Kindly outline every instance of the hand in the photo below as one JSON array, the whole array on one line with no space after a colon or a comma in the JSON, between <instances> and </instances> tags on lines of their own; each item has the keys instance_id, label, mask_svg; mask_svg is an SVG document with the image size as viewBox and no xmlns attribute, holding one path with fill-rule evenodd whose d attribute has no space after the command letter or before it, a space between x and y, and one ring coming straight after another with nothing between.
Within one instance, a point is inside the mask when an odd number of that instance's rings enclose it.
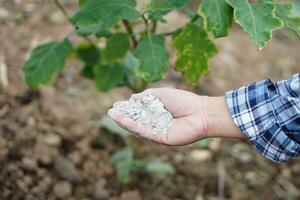
<instances>
[{"instance_id":1,"label":"hand","mask_svg":"<svg viewBox=\"0 0 300 200\"><path fill-rule=\"evenodd\" d=\"M156 89L148 89L141 93L132 95L132 98L137 99L145 95L150 94L156 97L162 101L165 107L174 117L174 122L166 134L154 134L152 130L129 118L115 109L110 109L108 113L111 118L121 127L139 136L153 141L159 143L167 145L184 145L189 144L201 139L209 137L242 137L239 131L232 121L226 106L224 97L214 97L200 96L187 91L169 88L158 88Z\"/></svg>"}]
</instances>

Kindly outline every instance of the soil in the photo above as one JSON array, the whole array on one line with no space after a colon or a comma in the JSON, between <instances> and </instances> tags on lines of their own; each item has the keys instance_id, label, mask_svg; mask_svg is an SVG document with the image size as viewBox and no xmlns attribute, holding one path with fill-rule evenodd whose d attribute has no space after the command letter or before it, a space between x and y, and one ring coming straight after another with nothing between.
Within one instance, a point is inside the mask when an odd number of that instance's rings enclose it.
<instances>
[{"instance_id":1,"label":"soil","mask_svg":"<svg viewBox=\"0 0 300 200\"><path fill-rule=\"evenodd\" d=\"M176 168L176 174L172 176L163 176L151 175L141 170L133 173L129 184L123 184L117 181L116 172L108 161L111 155L125 146L124 140L100 127L100 120L111 106L113 102L128 99L132 92L126 88L118 88L106 93L98 93L92 83L80 77L79 73L82 65L78 60L72 59L68 61L66 69L48 86L44 86L37 91L30 90L25 84L22 70L22 66L32 46L51 39L61 38L72 32L72 28L57 9L48 1L39 2L31 0L0 0L0 53L8 69L8 87L0 89L0 199L121 199L136 200L140 199L153 200L193 199L197 200L208 199L300 199L300 166L299 157L286 164L275 164L261 156L246 142L216 139L206 140L184 147L167 147L131 137L131 145L134 150L136 158L168 161ZM184 83L180 74L170 69L166 80L149 86L154 87L167 86L190 90L202 95L223 95L225 91L258 80L268 78L275 80L286 78L300 70L299 40L291 31L275 31L273 41L260 53L238 26L234 26L230 37L216 40L220 50L218 56L212 61L210 74L203 77L197 87L191 88ZM170 22L159 27L160 31L170 30L186 21L183 15L175 12L169 15ZM66 0L63 1L71 14L76 8L74 1ZM71 39L75 44L81 41L71 35ZM172 63L176 57L172 53Z\"/></svg>"}]
</instances>

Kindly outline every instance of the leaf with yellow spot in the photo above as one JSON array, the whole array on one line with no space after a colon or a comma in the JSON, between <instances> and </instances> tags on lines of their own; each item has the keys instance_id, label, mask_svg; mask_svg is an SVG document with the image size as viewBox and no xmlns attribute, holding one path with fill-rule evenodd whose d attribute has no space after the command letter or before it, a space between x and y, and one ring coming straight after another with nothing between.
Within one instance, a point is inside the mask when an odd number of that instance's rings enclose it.
<instances>
[{"instance_id":1,"label":"leaf with yellow spot","mask_svg":"<svg viewBox=\"0 0 300 200\"><path fill-rule=\"evenodd\" d=\"M206 31L202 26L192 23L185 26L182 30L173 40L173 47L178 57L175 65L175 69L180 72L184 73L184 78L189 84L194 85L199 81L200 77L208 71L209 65L209 60L217 54L217 48L214 43L210 40Z\"/></svg>"}]
</instances>

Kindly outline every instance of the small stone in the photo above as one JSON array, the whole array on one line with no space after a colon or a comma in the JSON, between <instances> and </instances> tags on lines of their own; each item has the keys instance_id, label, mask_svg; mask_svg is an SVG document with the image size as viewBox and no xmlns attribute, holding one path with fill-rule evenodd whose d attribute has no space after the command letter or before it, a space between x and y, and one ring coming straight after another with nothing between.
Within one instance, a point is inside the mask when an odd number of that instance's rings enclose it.
<instances>
[{"instance_id":1,"label":"small stone","mask_svg":"<svg viewBox=\"0 0 300 200\"><path fill-rule=\"evenodd\" d=\"M210 151L208 150L192 150L189 155L190 156L188 156L191 161L198 162L202 162L206 161L210 159L212 155Z\"/></svg>"},{"instance_id":2,"label":"small stone","mask_svg":"<svg viewBox=\"0 0 300 200\"><path fill-rule=\"evenodd\" d=\"M141 200L142 198L139 192L137 191L128 191L123 193L122 192L122 196L121 194L120 200Z\"/></svg>"},{"instance_id":3,"label":"small stone","mask_svg":"<svg viewBox=\"0 0 300 200\"><path fill-rule=\"evenodd\" d=\"M40 135L37 140L34 153L36 159L40 161L42 163L46 165L50 165L53 161L54 157L58 154L58 150L57 148L46 144L44 136Z\"/></svg>"},{"instance_id":4,"label":"small stone","mask_svg":"<svg viewBox=\"0 0 300 200\"><path fill-rule=\"evenodd\" d=\"M98 181L100 182L97 182L94 189L93 196L95 200L104 200L109 199L109 195L108 191L104 188L104 184L103 181Z\"/></svg>"},{"instance_id":5,"label":"small stone","mask_svg":"<svg viewBox=\"0 0 300 200\"><path fill-rule=\"evenodd\" d=\"M39 186L36 186L31 188L31 193L36 194L40 193L40 189Z\"/></svg>"},{"instance_id":6,"label":"small stone","mask_svg":"<svg viewBox=\"0 0 300 200\"><path fill-rule=\"evenodd\" d=\"M29 170L35 170L37 168L37 164L35 159L28 157L23 157L22 161L23 167L24 169Z\"/></svg>"},{"instance_id":7,"label":"small stone","mask_svg":"<svg viewBox=\"0 0 300 200\"><path fill-rule=\"evenodd\" d=\"M202 194L197 194L195 198L195 200L204 200L204 198Z\"/></svg>"},{"instance_id":8,"label":"small stone","mask_svg":"<svg viewBox=\"0 0 300 200\"><path fill-rule=\"evenodd\" d=\"M291 179L292 175L290 168L283 168L281 171L281 175L286 178L289 179Z\"/></svg>"},{"instance_id":9,"label":"small stone","mask_svg":"<svg viewBox=\"0 0 300 200\"><path fill-rule=\"evenodd\" d=\"M47 174L47 171L46 170L42 168L38 168L37 173L38 177L42 178L43 177Z\"/></svg>"},{"instance_id":10,"label":"small stone","mask_svg":"<svg viewBox=\"0 0 300 200\"><path fill-rule=\"evenodd\" d=\"M64 157L62 156L57 156L55 159L55 169L56 171L60 176L61 177L69 181L69 182L76 183L81 181L82 180L81 177L78 172L74 165L68 160Z\"/></svg>"},{"instance_id":11,"label":"small stone","mask_svg":"<svg viewBox=\"0 0 300 200\"><path fill-rule=\"evenodd\" d=\"M56 147L60 145L61 143L61 138L57 135L53 134L50 134L46 135L44 139L46 144L48 144L50 146Z\"/></svg>"},{"instance_id":12,"label":"small stone","mask_svg":"<svg viewBox=\"0 0 300 200\"><path fill-rule=\"evenodd\" d=\"M24 192L28 192L28 188L27 184L22 180L20 179L16 181L18 187Z\"/></svg>"},{"instance_id":13,"label":"small stone","mask_svg":"<svg viewBox=\"0 0 300 200\"><path fill-rule=\"evenodd\" d=\"M176 153L174 156L174 161L177 163L182 163L184 160L184 155L181 153Z\"/></svg>"},{"instance_id":14,"label":"small stone","mask_svg":"<svg viewBox=\"0 0 300 200\"><path fill-rule=\"evenodd\" d=\"M68 155L68 157L72 162L72 163L76 164L75 165L80 163L82 159L80 152L75 151L75 152L72 153Z\"/></svg>"},{"instance_id":15,"label":"small stone","mask_svg":"<svg viewBox=\"0 0 300 200\"><path fill-rule=\"evenodd\" d=\"M252 156L247 150L247 146L244 144L236 144L234 145L233 145L230 152L233 158L234 158L238 161L242 163L248 163L252 161L253 161L253 157Z\"/></svg>"},{"instance_id":16,"label":"small stone","mask_svg":"<svg viewBox=\"0 0 300 200\"><path fill-rule=\"evenodd\" d=\"M71 195L72 191L71 185L67 182L65 181L61 181L63 182L60 182L56 184L55 183L54 189L54 193L59 199L63 199Z\"/></svg>"},{"instance_id":17,"label":"small stone","mask_svg":"<svg viewBox=\"0 0 300 200\"><path fill-rule=\"evenodd\" d=\"M213 152L216 152L220 150L221 146L221 139L219 138L215 138L213 139L212 139L210 143L208 145L209 149Z\"/></svg>"},{"instance_id":18,"label":"small stone","mask_svg":"<svg viewBox=\"0 0 300 200\"><path fill-rule=\"evenodd\" d=\"M9 17L10 16L10 12L7 10L1 7L0 8L0 19L5 19Z\"/></svg>"},{"instance_id":19,"label":"small stone","mask_svg":"<svg viewBox=\"0 0 300 200\"><path fill-rule=\"evenodd\" d=\"M26 122L28 126L34 127L36 125L36 121L34 117L32 116L30 116L27 120L27 122Z\"/></svg>"},{"instance_id":20,"label":"small stone","mask_svg":"<svg viewBox=\"0 0 300 200\"><path fill-rule=\"evenodd\" d=\"M292 165L291 169L293 174L298 175L300 174L300 163L296 163Z\"/></svg>"},{"instance_id":21,"label":"small stone","mask_svg":"<svg viewBox=\"0 0 300 200\"><path fill-rule=\"evenodd\" d=\"M39 187L42 192L46 192L50 190L53 184L53 182L49 176L46 176L40 181L39 186Z\"/></svg>"},{"instance_id":22,"label":"small stone","mask_svg":"<svg viewBox=\"0 0 300 200\"><path fill-rule=\"evenodd\" d=\"M23 179L25 183L29 186L31 186L33 183L32 177L27 175L26 177L25 175Z\"/></svg>"}]
</instances>

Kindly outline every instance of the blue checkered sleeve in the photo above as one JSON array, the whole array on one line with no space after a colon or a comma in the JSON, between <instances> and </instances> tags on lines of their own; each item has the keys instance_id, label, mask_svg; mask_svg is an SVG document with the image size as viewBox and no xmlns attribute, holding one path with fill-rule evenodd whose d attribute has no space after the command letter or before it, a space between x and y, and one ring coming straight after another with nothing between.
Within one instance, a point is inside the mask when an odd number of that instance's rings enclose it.
<instances>
[{"instance_id":1,"label":"blue checkered sleeve","mask_svg":"<svg viewBox=\"0 0 300 200\"><path fill-rule=\"evenodd\" d=\"M247 137L250 142L261 154L275 162L285 162L300 154L300 74L296 74L287 80L285 80L274 83L270 80L265 80L253 83L238 89L235 89L226 93L226 98L227 104L234 122L239 128L243 134Z\"/></svg>"}]
</instances>

